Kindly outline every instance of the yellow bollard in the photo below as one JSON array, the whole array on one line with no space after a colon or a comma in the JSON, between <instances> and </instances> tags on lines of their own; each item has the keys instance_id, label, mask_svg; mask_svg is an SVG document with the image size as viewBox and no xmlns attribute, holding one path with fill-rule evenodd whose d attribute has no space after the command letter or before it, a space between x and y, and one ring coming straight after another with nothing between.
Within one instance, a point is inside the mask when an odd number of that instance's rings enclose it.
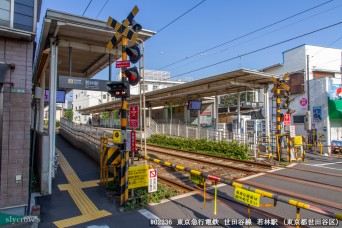
<instances>
[{"instance_id":1,"label":"yellow bollard","mask_svg":"<svg viewBox=\"0 0 342 228\"><path fill-rule=\"evenodd\" d=\"M319 142L318 145L320 148L320 153L322 156L323 152L323 143L321 142Z\"/></svg>"}]
</instances>

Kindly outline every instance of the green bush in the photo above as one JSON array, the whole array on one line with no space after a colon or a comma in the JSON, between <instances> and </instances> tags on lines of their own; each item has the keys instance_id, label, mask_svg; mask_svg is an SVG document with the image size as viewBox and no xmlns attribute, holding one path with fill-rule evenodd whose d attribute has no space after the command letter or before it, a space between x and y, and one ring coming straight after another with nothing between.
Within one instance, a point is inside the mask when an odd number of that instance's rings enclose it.
<instances>
[{"instance_id":1,"label":"green bush","mask_svg":"<svg viewBox=\"0 0 342 228\"><path fill-rule=\"evenodd\" d=\"M191 139L187 138L175 137L165 135L161 135L155 134L157 135L152 135L148 141L148 143L163 146L179 149L198 152L215 155L224 156L224 157L241 159L245 160L248 159L248 155L249 147L245 144L235 141L228 142L226 141L216 141L204 139Z\"/></svg>"}]
</instances>

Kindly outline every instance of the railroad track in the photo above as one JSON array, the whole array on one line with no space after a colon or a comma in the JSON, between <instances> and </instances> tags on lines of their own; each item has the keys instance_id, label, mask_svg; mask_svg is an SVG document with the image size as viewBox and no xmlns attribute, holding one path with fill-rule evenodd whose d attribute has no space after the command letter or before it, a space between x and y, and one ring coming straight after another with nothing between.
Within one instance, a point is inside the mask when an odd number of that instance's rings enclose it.
<instances>
[{"instance_id":1,"label":"railroad track","mask_svg":"<svg viewBox=\"0 0 342 228\"><path fill-rule=\"evenodd\" d=\"M210 155L202 153L187 151L152 145L147 145L147 149L149 154L156 154L156 153L175 157L185 159L217 166L230 169L233 169L245 172L249 174L254 173L264 172L269 170L273 168L273 166L268 164L258 163L246 160L233 159L215 155Z\"/></svg>"},{"instance_id":2,"label":"railroad track","mask_svg":"<svg viewBox=\"0 0 342 228\"><path fill-rule=\"evenodd\" d=\"M299 183L321 188L329 189L334 191L341 192L342 188L338 186L328 184L315 181L311 181L296 177L289 176L277 173L269 173L270 169L279 168L285 169L288 167L272 166L272 165L256 163L251 161L243 161L236 159L225 158L217 156L205 155L205 154L161 147L148 145L147 149L150 157L152 157L151 154L163 154L163 157L155 157L155 158L174 162L175 157L181 160L177 163L183 165L185 159L194 161L189 167L209 173L213 175L240 182L259 188L291 196L300 199L340 210L341 208L341 204L324 200L315 199L305 195L298 194L269 186L263 185L247 180L240 181L239 178L254 174L261 174L286 181ZM189 173L164 171L167 172L165 179L175 179L180 178L183 184L188 184L190 177ZM211 170L207 170L195 167L196 162L204 163L212 165ZM230 176L231 172L227 177L227 170L237 170L241 173L235 177ZM307 170L303 170L298 168L290 167L291 169L309 172ZM237 166L235 165L242 163L246 163L245 167ZM214 167L222 167L225 169L215 168ZM327 173L315 172L321 174L325 174ZM232 160L236 164L231 164ZM170 169L165 167L164 167L161 169ZM268 170L264 167L270 168ZM208 168L204 166L203 168ZM215 159L215 161L211 160Z\"/></svg>"}]
</instances>

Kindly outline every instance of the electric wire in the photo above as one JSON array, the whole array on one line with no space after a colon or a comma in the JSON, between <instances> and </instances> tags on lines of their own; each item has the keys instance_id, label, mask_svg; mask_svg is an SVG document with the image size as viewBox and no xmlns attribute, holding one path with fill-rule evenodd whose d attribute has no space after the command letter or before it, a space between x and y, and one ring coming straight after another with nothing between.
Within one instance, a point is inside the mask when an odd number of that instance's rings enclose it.
<instances>
[{"instance_id":1,"label":"electric wire","mask_svg":"<svg viewBox=\"0 0 342 228\"><path fill-rule=\"evenodd\" d=\"M318 5L305 10L290 16L275 22L260 28L253 31L240 36L220 44L207 49L203 51L198 52L190 56L188 56L180 60L174 62L162 67L157 69L158 70L160 70L176 64L185 60L187 60L196 56L200 54L217 48L232 42L250 35L280 23L307 12L322 6L331 2L335 0L331 0L329 1L328 1Z\"/></svg>"},{"instance_id":2,"label":"electric wire","mask_svg":"<svg viewBox=\"0 0 342 228\"><path fill-rule=\"evenodd\" d=\"M106 0L105 4L103 6L97 15L96 17L97 19L104 8L107 4L109 0Z\"/></svg>"},{"instance_id":3,"label":"electric wire","mask_svg":"<svg viewBox=\"0 0 342 228\"><path fill-rule=\"evenodd\" d=\"M159 33L166 28L178 20L182 17L184 16L197 7L206 1L207 0L204 0L202 1L190 9L186 11L186 12L182 14L172 21L157 31L157 33Z\"/></svg>"},{"instance_id":4,"label":"electric wire","mask_svg":"<svg viewBox=\"0 0 342 228\"><path fill-rule=\"evenodd\" d=\"M174 78L191 73L208 68L214 66L230 61L238 58L252 54L260 51L268 49L272 47L277 46L302 37L324 30L338 25L342 24L342 21L339 22L325 27L306 33L292 38L286 40L275 43L249 52L233 57L219 62L202 67L183 73L169 78Z\"/></svg>"},{"instance_id":5,"label":"electric wire","mask_svg":"<svg viewBox=\"0 0 342 228\"><path fill-rule=\"evenodd\" d=\"M93 0L90 0L87 6L82 15L83 17L85 13L90 5L92 1Z\"/></svg>"},{"instance_id":6,"label":"electric wire","mask_svg":"<svg viewBox=\"0 0 342 228\"><path fill-rule=\"evenodd\" d=\"M296 21L292 23L276 29L266 33L260 35L245 41L241 42L237 44L220 50L209 54L205 54L202 59L195 59L194 61L188 62L180 66L176 66L176 67L170 69L170 71L181 68L187 66L192 63L201 61L205 58L211 57L231 49L235 47L237 47L252 41L265 36L271 34L275 32L291 26L317 16L319 15L335 9L342 6L342 4L333 7L318 13L312 15L303 19Z\"/></svg>"}]
</instances>

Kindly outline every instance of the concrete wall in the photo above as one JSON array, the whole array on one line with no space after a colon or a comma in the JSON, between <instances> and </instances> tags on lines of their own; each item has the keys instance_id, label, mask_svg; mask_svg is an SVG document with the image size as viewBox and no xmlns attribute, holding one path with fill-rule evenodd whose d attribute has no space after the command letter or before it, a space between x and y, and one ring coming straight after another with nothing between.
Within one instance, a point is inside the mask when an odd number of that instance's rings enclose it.
<instances>
[{"instance_id":1,"label":"concrete wall","mask_svg":"<svg viewBox=\"0 0 342 228\"><path fill-rule=\"evenodd\" d=\"M0 37L0 62L5 62L6 64L15 63L15 70L8 70L3 81L15 83L13 87L7 84L4 85L3 92L3 109L2 136L2 142L0 154L0 177L1 181L0 188L0 212L6 210L6 208L18 208L19 214L23 211L22 209L27 205L28 199L28 189L30 146L30 129L31 111L32 67L33 45L31 42L27 42L6 38ZM16 181L16 177L21 177L21 181Z\"/></svg>"}]
</instances>

